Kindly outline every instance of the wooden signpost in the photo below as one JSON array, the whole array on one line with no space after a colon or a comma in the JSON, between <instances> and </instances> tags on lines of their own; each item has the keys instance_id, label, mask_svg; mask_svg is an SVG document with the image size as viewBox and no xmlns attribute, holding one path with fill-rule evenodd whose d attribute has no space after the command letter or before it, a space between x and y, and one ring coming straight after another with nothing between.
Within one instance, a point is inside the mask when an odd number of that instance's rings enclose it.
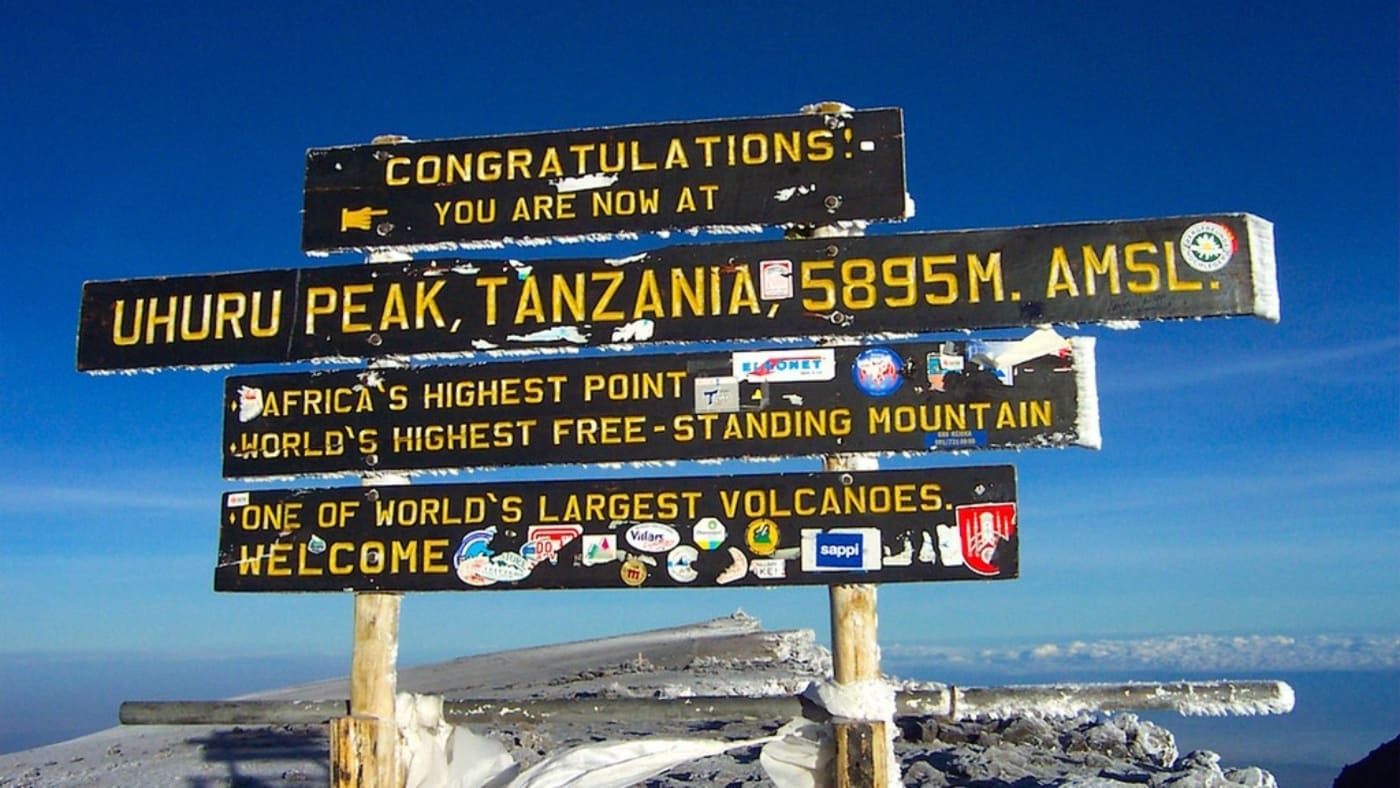
<instances>
[{"instance_id":1,"label":"wooden signpost","mask_svg":"<svg viewBox=\"0 0 1400 788\"><path fill-rule=\"evenodd\" d=\"M86 283L83 291L77 367L89 371L341 358L464 356L500 349L534 350L599 346L913 333L984 328L1241 315L1278 320L1272 225L1250 213L964 231L664 247L621 259L510 260L446 259Z\"/></svg>"},{"instance_id":2,"label":"wooden signpost","mask_svg":"<svg viewBox=\"0 0 1400 788\"><path fill-rule=\"evenodd\" d=\"M223 499L216 591L355 591L350 714L332 724L332 784L387 787L401 781L393 719L400 592L435 590L727 587L820 584L830 588L834 677L840 685L880 679L874 583L1013 579L1019 574L1017 479L1009 466L877 471L878 454L1100 444L1092 339L1065 339L1044 325L1246 315L1278 320L1272 224L1245 213L862 237L864 222L906 217L902 112L822 104L796 115L415 142L394 137L307 152L302 247L309 253L370 249L372 264L86 283L80 312L76 367L88 372L317 360L373 359L370 369L232 377L225 383L223 473L231 479L361 473L361 488L233 491ZM404 472L479 467L791 456L823 455L823 473L412 486ZM407 251L501 246L508 241L605 238L679 229L743 230L757 223L789 227L784 241L669 246L618 259L409 259ZM836 719L835 785L884 786L888 769L883 722ZM891 340L890 335L1033 326L1018 339ZM493 351L540 355L535 359L407 369L406 358L466 357ZM670 354L609 353L650 342ZM579 346L602 349L581 357L562 353Z\"/></svg>"},{"instance_id":3,"label":"wooden signpost","mask_svg":"<svg viewBox=\"0 0 1400 788\"><path fill-rule=\"evenodd\" d=\"M608 355L589 358L558 357L467 365L231 377L226 381L224 407L224 475L233 478L502 466L882 452L923 453L933 451L1078 445L1098 448L1099 436L1092 340L1063 339L1048 328L1016 341L884 342L853 346L654 355Z\"/></svg>"}]
</instances>

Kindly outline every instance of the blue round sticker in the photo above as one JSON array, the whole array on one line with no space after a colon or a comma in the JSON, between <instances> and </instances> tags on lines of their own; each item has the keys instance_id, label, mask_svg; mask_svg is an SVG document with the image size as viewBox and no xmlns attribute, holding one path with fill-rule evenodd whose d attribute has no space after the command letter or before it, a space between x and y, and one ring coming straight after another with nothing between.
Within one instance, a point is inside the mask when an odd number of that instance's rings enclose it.
<instances>
[{"instance_id":1,"label":"blue round sticker","mask_svg":"<svg viewBox=\"0 0 1400 788\"><path fill-rule=\"evenodd\" d=\"M903 359L893 351L884 347L876 347L864 350L855 358L852 369L852 375L856 386L867 395L875 397L885 397L897 391L903 382Z\"/></svg>"}]
</instances>

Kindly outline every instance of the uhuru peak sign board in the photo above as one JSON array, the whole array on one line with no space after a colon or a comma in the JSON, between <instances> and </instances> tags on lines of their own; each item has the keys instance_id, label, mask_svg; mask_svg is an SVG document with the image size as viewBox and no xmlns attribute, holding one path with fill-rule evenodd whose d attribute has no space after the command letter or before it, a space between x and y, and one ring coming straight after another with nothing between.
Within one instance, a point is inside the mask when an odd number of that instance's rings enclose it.
<instances>
[{"instance_id":1,"label":"uhuru peak sign board","mask_svg":"<svg viewBox=\"0 0 1400 788\"><path fill-rule=\"evenodd\" d=\"M238 492L225 495L215 587L219 591L466 590L541 588L704 587L1001 579L1016 578L1018 571L1017 509L1014 467L996 466L865 472L621 480L522 482Z\"/></svg>"},{"instance_id":2,"label":"uhuru peak sign board","mask_svg":"<svg viewBox=\"0 0 1400 788\"><path fill-rule=\"evenodd\" d=\"M682 342L933 331L1042 324L1233 315L1278 318L1272 224L1247 213L1190 217L864 237L666 247L623 259L516 261L437 260L91 283L84 286L78 347L78 369L97 370L308 360L312 358L455 355L500 348L540 348L644 342Z\"/></svg>"},{"instance_id":3,"label":"uhuru peak sign board","mask_svg":"<svg viewBox=\"0 0 1400 788\"><path fill-rule=\"evenodd\" d=\"M499 240L602 235L756 223L822 225L851 220L906 218L902 113L898 108L603 128L547 133L313 149L307 153L302 247L309 252L388 247L450 248L475 242L499 245Z\"/></svg>"},{"instance_id":4,"label":"uhuru peak sign board","mask_svg":"<svg viewBox=\"0 0 1400 788\"><path fill-rule=\"evenodd\" d=\"M227 380L224 413L224 475L233 478L469 467L803 455L1099 444L1091 339L1067 340L1044 328L1022 340L883 343L850 347L721 352L679 355L607 355L451 366L232 377Z\"/></svg>"}]
</instances>

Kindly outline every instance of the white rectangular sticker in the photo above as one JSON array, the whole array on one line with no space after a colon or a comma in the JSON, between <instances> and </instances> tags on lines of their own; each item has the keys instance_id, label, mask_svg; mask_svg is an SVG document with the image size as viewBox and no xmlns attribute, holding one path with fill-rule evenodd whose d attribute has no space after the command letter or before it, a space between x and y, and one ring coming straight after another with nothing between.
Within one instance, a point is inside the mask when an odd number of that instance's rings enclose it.
<instances>
[{"instance_id":1,"label":"white rectangular sticker","mask_svg":"<svg viewBox=\"0 0 1400 788\"><path fill-rule=\"evenodd\" d=\"M834 380L836 373L835 355L833 349L805 349L799 350L747 351L733 353L733 376L751 382L767 382L772 383Z\"/></svg>"},{"instance_id":2,"label":"white rectangular sticker","mask_svg":"<svg viewBox=\"0 0 1400 788\"><path fill-rule=\"evenodd\" d=\"M793 298L794 293L792 274L793 270L793 263L789 260L764 260L759 262L760 274L760 297L764 300L781 300Z\"/></svg>"},{"instance_id":3,"label":"white rectangular sticker","mask_svg":"<svg viewBox=\"0 0 1400 788\"><path fill-rule=\"evenodd\" d=\"M737 412L741 410L739 380L733 377L695 377L695 413L722 413Z\"/></svg>"},{"instance_id":4,"label":"white rectangular sticker","mask_svg":"<svg viewBox=\"0 0 1400 788\"><path fill-rule=\"evenodd\" d=\"M756 577L767 580L785 579L786 575L786 561L775 559L763 559L755 558L750 561L750 571Z\"/></svg>"}]
</instances>

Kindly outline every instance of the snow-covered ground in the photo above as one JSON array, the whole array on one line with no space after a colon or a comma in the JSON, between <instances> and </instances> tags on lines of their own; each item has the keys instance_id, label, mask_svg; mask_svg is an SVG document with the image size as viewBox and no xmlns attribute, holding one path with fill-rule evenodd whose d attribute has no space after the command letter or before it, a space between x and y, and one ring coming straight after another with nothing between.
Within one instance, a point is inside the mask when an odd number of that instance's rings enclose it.
<instances>
[{"instance_id":1,"label":"snow-covered ground","mask_svg":"<svg viewBox=\"0 0 1400 788\"><path fill-rule=\"evenodd\" d=\"M471 657L399 671L399 691L439 695L452 699L662 698L695 695L793 695L830 674L830 657L809 631L763 632L757 620L738 614L700 624L611 638ZM954 720L925 717L901 717L895 750L906 785L1152 785L1161 786L1274 785L1273 777L1258 768L1222 770L1213 752L1178 753L1171 732L1129 714L1079 714L1063 718L1016 714L996 720ZM179 786L189 788L242 785L308 786L328 783L328 747L324 725L121 726L73 740L0 757L0 786ZM669 723L631 719L591 718L472 727L499 742L522 769L569 748L605 741L642 740L657 737L716 740L752 739L771 735L787 720L753 721L711 719ZM684 763L645 783L653 786L769 784L754 745ZM321 700L348 697L348 682L336 680L262 693L256 698Z\"/></svg>"}]
</instances>

